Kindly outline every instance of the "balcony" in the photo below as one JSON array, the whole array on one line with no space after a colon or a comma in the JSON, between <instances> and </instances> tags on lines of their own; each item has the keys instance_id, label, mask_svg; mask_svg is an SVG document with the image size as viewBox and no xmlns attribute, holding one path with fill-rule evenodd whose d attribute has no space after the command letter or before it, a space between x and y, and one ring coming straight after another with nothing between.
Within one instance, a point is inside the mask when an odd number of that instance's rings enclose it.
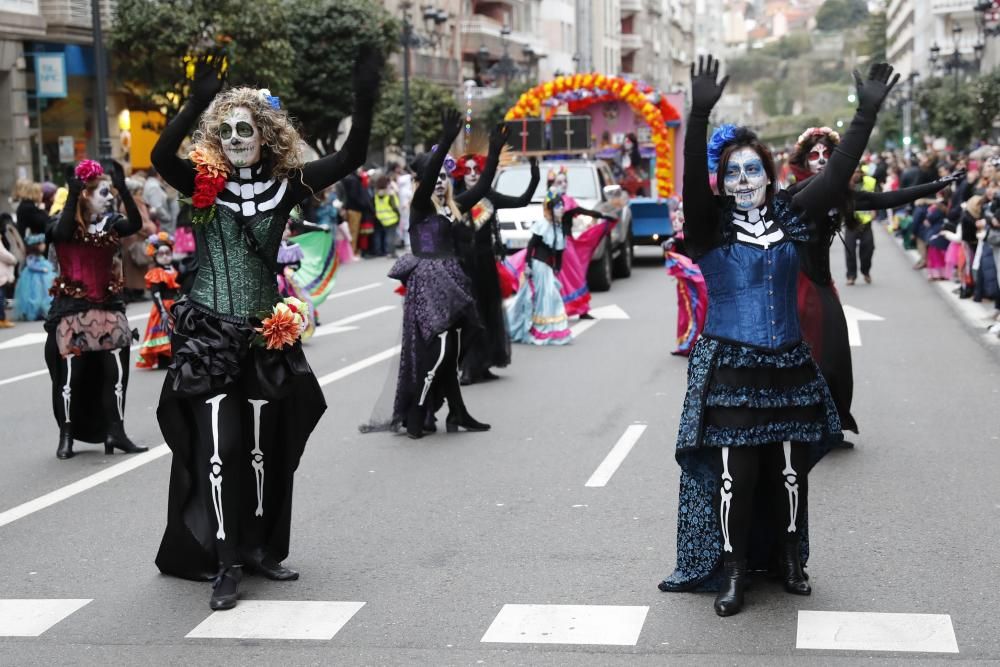
<instances>
[{"instance_id":1,"label":"balcony","mask_svg":"<svg viewBox=\"0 0 1000 667\"><path fill-rule=\"evenodd\" d=\"M973 12L976 4L976 0L932 0L931 5L931 11L935 14L951 14L969 12Z\"/></svg>"},{"instance_id":2,"label":"balcony","mask_svg":"<svg viewBox=\"0 0 1000 667\"><path fill-rule=\"evenodd\" d=\"M643 41L641 36L637 34L625 33L620 34L620 41L622 53L635 52L643 48Z\"/></svg>"},{"instance_id":3,"label":"balcony","mask_svg":"<svg viewBox=\"0 0 1000 667\"><path fill-rule=\"evenodd\" d=\"M461 44L462 52L466 54L477 54L480 47L485 46L493 56L498 57L503 51L503 42L504 38L501 33L503 24L485 15L475 14L462 20L460 24ZM525 47L529 47L536 56L546 55L546 47L541 40L532 34L516 31L512 31L505 37L509 53L514 58L518 60Z\"/></svg>"},{"instance_id":4,"label":"balcony","mask_svg":"<svg viewBox=\"0 0 1000 667\"><path fill-rule=\"evenodd\" d=\"M643 8L643 0L620 0L620 11L622 16L634 15L641 12Z\"/></svg>"},{"instance_id":5,"label":"balcony","mask_svg":"<svg viewBox=\"0 0 1000 667\"><path fill-rule=\"evenodd\" d=\"M40 15L48 22L48 38L68 38L74 41L92 42L91 0L40 0L39 5ZM101 9L102 25L105 30L110 30L116 0L99 0Z\"/></svg>"}]
</instances>

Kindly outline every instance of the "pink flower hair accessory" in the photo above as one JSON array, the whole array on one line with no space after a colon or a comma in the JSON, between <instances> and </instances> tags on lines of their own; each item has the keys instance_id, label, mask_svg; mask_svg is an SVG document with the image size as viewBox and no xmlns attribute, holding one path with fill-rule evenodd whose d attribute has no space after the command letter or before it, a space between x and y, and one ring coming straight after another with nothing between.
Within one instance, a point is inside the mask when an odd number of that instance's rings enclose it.
<instances>
[{"instance_id":1,"label":"pink flower hair accessory","mask_svg":"<svg viewBox=\"0 0 1000 667\"><path fill-rule=\"evenodd\" d=\"M94 160L86 159L78 164L74 171L74 175L83 182L87 182L100 177L104 175L104 170L100 163Z\"/></svg>"},{"instance_id":2,"label":"pink flower hair accessory","mask_svg":"<svg viewBox=\"0 0 1000 667\"><path fill-rule=\"evenodd\" d=\"M821 127L811 127L806 129L799 137L796 144L802 144L809 138L815 136L821 137L826 136L835 144L840 143L840 136L838 132L827 126Z\"/></svg>"}]
</instances>

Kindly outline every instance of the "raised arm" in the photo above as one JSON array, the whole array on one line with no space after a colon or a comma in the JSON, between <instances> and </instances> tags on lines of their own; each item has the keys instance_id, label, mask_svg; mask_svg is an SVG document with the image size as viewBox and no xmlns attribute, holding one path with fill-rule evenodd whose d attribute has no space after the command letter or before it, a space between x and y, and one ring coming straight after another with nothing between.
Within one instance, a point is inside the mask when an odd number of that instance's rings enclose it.
<instances>
[{"instance_id":1,"label":"raised arm","mask_svg":"<svg viewBox=\"0 0 1000 667\"><path fill-rule=\"evenodd\" d=\"M505 124L501 123L496 125L490 133L487 160L482 174L475 186L455 197L455 201L461 212L466 212L490 192L492 183L498 164L500 155L509 133L509 129Z\"/></svg>"},{"instance_id":2,"label":"raised arm","mask_svg":"<svg viewBox=\"0 0 1000 667\"><path fill-rule=\"evenodd\" d=\"M303 165L303 183L311 190L310 194L321 191L340 180L364 164L366 159L375 107L378 97L384 60L379 51L367 46L362 48L354 67L353 77L354 97L355 102L351 130L340 151Z\"/></svg>"},{"instance_id":3,"label":"raised arm","mask_svg":"<svg viewBox=\"0 0 1000 667\"><path fill-rule=\"evenodd\" d=\"M67 178L67 185L68 195L58 219L50 228L49 236L51 241L57 243L63 243L71 241L75 235L77 227L76 214L79 201L84 185L82 181L74 176L70 169L70 174Z\"/></svg>"},{"instance_id":4,"label":"raised arm","mask_svg":"<svg viewBox=\"0 0 1000 667\"><path fill-rule=\"evenodd\" d=\"M116 161L109 161L107 169L110 173L112 184L121 199L126 215L115 223L115 231L122 237L137 233L141 229L143 222L141 214L126 184L124 170L121 164Z\"/></svg>"},{"instance_id":5,"label":"raised arm","mask_svg":"<svg viewBox=\"0 0 1000 667\"><path fill-rule=\"evenodd\" d=\"M190 99L163 131L153 148L151 155L152 164L163 177L165 181L183 195L190 196L194 190L195 170L191 163L177 156L178 150L203 111L208 108L215 96L223 88L225 77L225 61L222 56L214 54L203 56L196 61L194 78L192 82Z\"/></svg>"},{"instance_id":6,"label":"raised arm","mask_svg":"<svg viewBox=\"0 0 1000 667\"><path fill-rule=\"evenodd\" d=\"M439 174L450 147L461 130L462 124L462 116L456 109L448 109L442 112L442 133L439 141L430 158L424 168L423 173L418 174L419 184L414 193L411 202L411 206L424 210L432 209L431 198Z\"/></svg>"},{"instance_id":7,"label":"raised arm","mask_svg":"<svg viewBox=\"0 0 1000 667\"><path fill-rule=\"evenodd\" d=\"M851 177L856 169L871 135L881 105L899 78L899 74L893 75L893 67L884 63L877 63L871 67L868 79L863 81L857 70L853 73L857 87L859 104L855 115L846 134L833 152L829 162L821 173L811 178L805 187L792 197L792 203L798 209L819 215L835 207L848 190Z\"/></svg>"},{"instance_id":8,"label":"raised arm","mask_svg":"<svg viewBox=\"0 0 1000 667\"><path fill-rule=\"evenodd\" d=\"M492 189L487 196L496 210L510 208L521 208L529 204L540 180L540 171L538 165L537 158L533 157L529 158L530 170L530 180L528 185L524 192L519 196L514 196L502 194Z\"/></svg>"},{"instance_id":9,"label":"raised arm","mask_svg":"<svg viewBox=\"0 0 1000 667\"><path fill-rule=\"evenodd\" d=\"M927 184L900 189L895 191L879 192L856 191L852 193L854 198L855 210L878 210L898 207L931 195L946 187L952 183L965 177L965 172L957 172L947 177Z\"/></svg>"},{"instance_id":10,"label":"raised arm","mask_svg":"<svg viewBox=\"0 0 1000 667\"><path fill-rule=\"evenodd\" d=\"M692 107L689 115L684 148L685 165L683 177L682 194L686 213L684 227L685 240L696 254L701 254L714 244L718 235L719 215L715 197L710 186L706 139L710 113L721 96L728 81L728 76L718 81L719 62L711 56L699 56L697 67L691 64Z\"/></svg>"}]
</instances>

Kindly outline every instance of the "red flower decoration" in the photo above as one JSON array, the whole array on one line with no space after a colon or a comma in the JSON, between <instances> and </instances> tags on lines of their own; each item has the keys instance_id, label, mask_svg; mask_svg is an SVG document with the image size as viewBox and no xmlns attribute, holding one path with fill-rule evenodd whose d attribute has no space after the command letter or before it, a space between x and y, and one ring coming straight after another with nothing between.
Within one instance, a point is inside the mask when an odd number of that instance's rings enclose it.
<instances>
[{"instance_id":1,"label":"red flower decoration","mask_svg":"<svg viewBox=\"0 0 1000 667\"><path fill-rule=\"evenodd\" d=\"M192 202L195 208L207 208L213 206L217 195L225 188L226 178L223 176L212 176L207 173L198 172L195 177L195 188L192 198Z\"/></svg>"},{"instance_id":2,"label":"red flower decoration","mask_svg":"<svg viewBox=\"0 0 1000 667\"><path fill-rule=\"evenodd\" d=\"M99 162L89 159L85 159L78 164L74 171L75 177L82 181L86 182L99 177L104 174L103 168Z\"/></svg>"}]
</instances>

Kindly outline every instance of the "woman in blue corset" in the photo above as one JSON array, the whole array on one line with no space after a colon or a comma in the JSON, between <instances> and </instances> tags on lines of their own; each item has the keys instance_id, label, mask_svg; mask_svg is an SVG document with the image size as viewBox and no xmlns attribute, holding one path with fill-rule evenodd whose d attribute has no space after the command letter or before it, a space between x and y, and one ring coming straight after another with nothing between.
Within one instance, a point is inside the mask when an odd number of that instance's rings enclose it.
<instances>
[{"instance_id":1,"label":"woman in blue corset","mask_svg":"<svg viewBox=\"0 0 1000 667\"><path fill-rule=\"evenodd\" d=\"M879 108L895 81L890 65L875 64L865 82L856 72L859 106L851 126L823 172L794 195L775 191L775 168L770 152L747 127L723 126L714 131L707 149L704 142L710 114L728 80L718 81L718 62L708 55L692 68L692 106L686 138L683 188L686 246L702 270L709 293L706 325L691 355L675 458L682 468L678 513L676 570L658 586L664 591L718 590L714 608L721 617L741 611L749 571L776 570L788 592L805 596L812 592L803 567L808 556L807 473L840 436L841 426L829 389L802 338L797 312L799 249L817 234L822 223L848 190L850 178L865 148ZM709 172L716 174L719 196L712 193Z\"/></svg>"}]
</instances>

